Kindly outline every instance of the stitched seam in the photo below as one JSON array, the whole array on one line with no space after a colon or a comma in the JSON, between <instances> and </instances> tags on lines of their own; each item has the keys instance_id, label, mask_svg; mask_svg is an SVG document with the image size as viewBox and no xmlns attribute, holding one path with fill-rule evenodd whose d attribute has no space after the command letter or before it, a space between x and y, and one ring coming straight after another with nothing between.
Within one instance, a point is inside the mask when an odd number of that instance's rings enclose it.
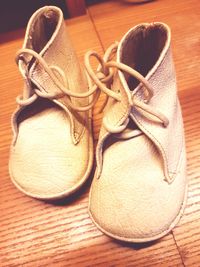
<instances>
[{"instance_id":1,"label":"stitched seam","mask_svg":"<svg viewBox=\"0 0 200 267\"><path fill-rule=\"evenodd\" d=\"M86 127L84 126L82 126L82 131L79 133L75 131L73 132L77 134L78 134L78 138L77 139L75 135L74 137L78 143L84 134L86 129Z\"/></svg>"},{"instance_id":2,"label":"stitched seam","mask_svg":"<svg viewBox=\"0 0 200 267\"><path fill-rule=\"evenodd\" d=\"M83 128L80 133L80 135L79 133L74 131L73 135L75 140L78 142L80 140L84 130L84 126L81 127ZM37 86L41 87L45 92L47 92L41 84L37 81L36 82L32 75L31 73L31 78ZM72 114L73 120L74 118L74 117L69 108L66 106L68 109L68 111ZM76 137L74 133L78 134L79 135L77 139L77 137Z\"/></svg>"},{"instance_id":3,"label":"stitched seam","mask_svg":"<svg viewBox=\"0 0 200 267\"><path fill-rule=\"evenodd\" d=\"M151 136L153 140L159 144L162 151L162 155L164 156L164 160L166 161L167 169L168 173L170 173L169 166L165 151L162 145L150 132L143 124L142 126L141 120L137 119L133 113L133 116L140 126L148 132L150 136ZM182 148L181 151L179 155L175 170L175 172L170 172L174 174L173 176L172 174L172 178L174 178L174 176L177 172L177 170L180 160L182 152ZM182 139L181 145L183 148L183 136Z\"/></svg>"},{"instance_id":4,"label":"stitched seam","mask_svg":"<svg viewBox=\"0 0 200 267\"><path fill-rule=\"evenodd\" d=\"M125 115L128 115L129 113L129 112L125 110L129 109L130 110L129 106L128 108L127 105L122 102L121 103L124 108L124 110L122 114L115 124L113 125L116 126L117 126L120 121L121 124L121 121Z\"/></svg>"}]
</instances>

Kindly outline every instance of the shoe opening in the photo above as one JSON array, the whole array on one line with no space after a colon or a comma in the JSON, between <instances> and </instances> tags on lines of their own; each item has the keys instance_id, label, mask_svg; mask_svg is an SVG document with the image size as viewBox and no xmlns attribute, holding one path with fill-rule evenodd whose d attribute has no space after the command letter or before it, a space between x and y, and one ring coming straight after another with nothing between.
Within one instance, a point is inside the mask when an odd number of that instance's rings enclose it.
<instances>
[{"instance_id":1,"label":"shoe opening","mask_svg":"<svg viewBox=\"0 0 200 267\"><path fill-rule=\"evenodd\" d=\"M164 25L154 23L156 24L150 24L149 26L143 25L140 26L133 31L131 31L124 41L122 45L121 56L121 62L127 65L141 73L145 77L155 64L159 58L160 55L166 43L168 35L167 31ZM139 81L133 77L132 77L126 73L124 73L126 79L129 87L132 91L139 83Z\"/></svg>"},{"instance_id":2,"label":"shoe opening","mask_svg":"<svg viewBox=\"0 0 200 267\"><path fill-rule=\"evenodd\" d=\"M58 23L60 16L59 12L57 10L51 9L48 8L47 10L40 13L38 15L35 19L31 26L30 33L29 31L28 45L27 43L28 48L32 49L38 53L43 49L51 38L58 24Z\"/></svg>"}]
</instances>

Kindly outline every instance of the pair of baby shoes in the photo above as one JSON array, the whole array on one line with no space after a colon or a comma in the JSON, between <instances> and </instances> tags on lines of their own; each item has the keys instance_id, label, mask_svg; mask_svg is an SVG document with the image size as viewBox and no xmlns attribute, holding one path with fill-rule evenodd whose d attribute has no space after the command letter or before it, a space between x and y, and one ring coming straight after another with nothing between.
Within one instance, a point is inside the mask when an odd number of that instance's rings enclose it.
<instances>
[{"instance_id":1,"label":"pair of baby shoes","mask_svg":"<svg viewBox=\"0 0 200 267\"><path fill-rule=\"evenodd\" d=\"M62 12L56 7L49 7L40 8L31 18L28 24L23 47L17 53L16 60L24 80L23 94L17 98L18 107L12 118L14 137L11 149L9 165L11 179L17 188L28 195L40 199L56 199L68 196L80 188L90 175L93 163L92 109L102 91L106 96L102 125L96 150L96 172L91 186L89 200L89 214L98 228L111 237L121 240L132 242L142 242L154 240L163 236L175 226L183 212L186 200L187 185L186 176L186 159L184 137L181 110L177 96L175 72L170 49L170 31L167 25L160 23L146 23L135 26L124 35L120 42L110 45L103 58L93 50L85 54L84 71L80 65L65 28ZM95 57L99 64L96 72L91 66L91 57Z\"/></svg>"}]
</instances>

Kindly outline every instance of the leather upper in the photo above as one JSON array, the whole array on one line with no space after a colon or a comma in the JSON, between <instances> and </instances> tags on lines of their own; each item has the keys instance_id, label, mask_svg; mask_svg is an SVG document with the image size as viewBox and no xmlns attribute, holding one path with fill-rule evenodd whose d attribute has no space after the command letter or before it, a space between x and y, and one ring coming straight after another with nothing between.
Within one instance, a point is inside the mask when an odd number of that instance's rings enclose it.
<instances>
[{"instance_id":1,"label":"leather upper","mask_svg":"<svg viewBox=\"0 0 200 267\"><path fill-rule=\"evenodd\" d=\"M36 11L30 19L28 24L24 41L23 48L35 49L41 49L37 50L49 66L55 66L63 70L65 77L65 81L57 74L58 78L63 85L74 92L83 92L88 90L88 86L87 79L81 68L77 57L71 42L64 23L62 11L59 8L46 6ZM60 92L60 88L56 85L44 68L36 61L32 62L30 61L29 74L29 79L36 85L38 89L47 93ZM71 123L72 139L74 143L79 142L81 135L82 135L84 122L88 116L88 112L75 112L67 106L66 99L70 97L66 95L58 99L54 99L53 101L63 108L68 114ZM50 25L55 23L54 29L49 40L45 40L43 46L40 44L44 34L45 30L41 30L42 26L40 25L44 19L44 16ZM71 100L75 105L80 106L88 103L88 98L76 99L78 98L72 98ZM19 68L22 73L24 72L23 64L19 61ZM38 39L36 46L33 38ZM29 56L25 54L27 60L31 60ZM37 45L42 46L38 48ZM18 115L18 111L16 115Z\"/></svg>"},{"instance_id":2,"label":"leather upper","mask_svg":"<svg viewBox=\"0 0 200 267\"><path fill-rule=\"evenodd\" d=\"M98 227L107 234L118 239L135 242L140 242L153 240L166 234L177 222L183 209L186 192L186 176L185 169L186 165L184 135L181 111L177 96L175 72L170 47L170 29L164 24L157 23L139 25L129 30L120 41L117 52L117 62L124 63L142 73L152 89L153 95L148 103L150 107L159 111L169 120L167 127L153 119L150 114L145 114L137 107L129 105L132 97L145 103L144 86L124 72L120 70L116 72L111 90L121 93L121 102L109 98L104 114L103 119L109 125L116 127L123 125L128 118L133 126L127 126L129 131L140 130L140 134L133 137L124 139L111 133L103 126L101 130L96 152L97 162L97 171L91 188L89 209L91 216Z\"/></svg>"},{"instance_id":3,"label":"leather upper","mask_svg":"<svg viewBox=\"0 0 200 267\"><path fill-rule=\"evenodd\" d=\"M9 165L11 178L14 183L20 190L26 194L37 198L46 199L53 199L66 196L78 189L89 176L93 161L93 144L91 128L91 111L78 112L75 107L86 106L89 101L89 97L80 98L69 96L69 91L75 95L88 92L88 84L86 76L79 63L64 24L63 15L60 9L56 7L47 6L40 9L33 14L28 24L23 47L17 54L17 60L19 65L19 69L24 79L24 88L23 95L18 98L19 106L12 118L12 122L14 133L13 143L11 149Z\"/></svg>"},{"instance_id":4,"label":"leather upper","mask_svg":"<svg viewBox=\"0 0 200 267\"><path fill-rule=\"evenodd\" d=\"M181 153L181 149L184 144L182 116L176 90L176 80L174 67L170 47L171 34L169 29L165 24L166 30L166 41L161 53L157 61L149 72L147 73L146 78L153 88L153 96L148 104L162 111L169 120L170 123L167 128L163 127L147 119L143 116L134 107L130 112L129 100L132 95L141 100L145 100L144 99L141 93L142 85L140 84L135 88L133 92L130 92L129 88L123 73L119 70L113 82L112 90L119 90L122 96L122 100L120 103L112 99L110 99L104 114L104 120L108 121L108 124L115 126L113 127L119 126L126 120L131 112L131 117L141 130L152 140L159 150L163 159L165 176L171 180L174 178L174 174L177 170L177 166ZM142 24L128 31L122 39L119 45L117 53L117 59L119 62L123 62L122 54L123 48L126 52L126 44L132 37L133 32L142 27L146 28L151 26L147 24ZM100 161L101 156L99 152L102 147L102 143L101 139L104 140L108 134L105 129L101 129L98 145L97 154L98 167L100 165ZM177 130L172 134L168 134L175 129ZM174 145L180 149L174 150Z\"/></svg>"}]
</instances>

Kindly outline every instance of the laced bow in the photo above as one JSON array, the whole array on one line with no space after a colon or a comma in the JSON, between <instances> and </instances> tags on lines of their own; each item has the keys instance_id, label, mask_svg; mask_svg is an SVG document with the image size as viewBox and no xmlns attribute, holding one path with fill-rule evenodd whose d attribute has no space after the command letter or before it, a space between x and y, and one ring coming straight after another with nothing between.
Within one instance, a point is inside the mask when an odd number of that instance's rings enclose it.
<instances>
[{"instance_id":1,"label":"laced bow","mask_svg":"<svg viewBox=\"0 0 200 267\"><path fill-rule=\"evenodd\" d=\"M142 89L145 97L144 102L136 98L134 94L130 96L129 103L130 107L134 107L144 116L148 119L153 121L160 122L166 128L169 122L166 116L159 111L147 104L153 96L153 89L149 83L139 72L124 64L111 60L104 61L104 59L100 57L97 53L93 51L89 51L85 56L85 64L86 70L92 81L96 84L98 88L106 94L106 100L103 106L103 109L106 104L109 96L110 97L120 102L122 99L121 93L113 91L106 86L104 81L99 79L98 75L93 70L90 63L90 58L95 57L99 62L102 67L101 71L104 71L104 74L109 76L114 75L113 68L120 70L129 74L134 77L143 84ZM107 131L115 134L123 132L126 128L129 122L128 118L121 126L115 127L108 125L103 118L103 124ZM110 59L116 51L119 43L116 43L110 46L106 52L108 59Z\"/></svg>"},{"instance_id":2,"label":"laced bow","mask_svg":"<svg viewBox=\"0 0 200 267\"><path fill-rule=\"evenodd\" d=\"M16 62L19 66L19 62L23 63L22 64L21 72L26 82L26 86L22 97L21 95L16 98L16 102L21 106L25 106L29 105L35 101L39 97L50 99L58 99L67 96L69 97L64 100L66 100L68 107L76 111L81 112L87 111L93 107L97 101L101 92L95 83L92 85L89 78L89 90L85 90L85 92L81 93L70 91L67 87L67 80L65 74L63 70L57 66L49 66L46 62L41 55L34 51L33 50L24 48L19 50L16 55ZM39 89L35 87L31 80L29 72L29 64L33 59L42 67L49 76L54 83L60 91L54 92L47 92L44 90ZM103 67L101 72L101 66L99 66L97 76L99 80L103 83L107 83L108 81L112 79L112 74L105 76L106 71ZM92 100L87 105L83 106L77 106L72 103L71 98L87 98L92 95ZM106 62L109 60L108 55L110 55L109 51L104 55L103 61ZM27 61L23 55L27 54L32 57L30 61Z\"/></svg>"}]
</instances>

